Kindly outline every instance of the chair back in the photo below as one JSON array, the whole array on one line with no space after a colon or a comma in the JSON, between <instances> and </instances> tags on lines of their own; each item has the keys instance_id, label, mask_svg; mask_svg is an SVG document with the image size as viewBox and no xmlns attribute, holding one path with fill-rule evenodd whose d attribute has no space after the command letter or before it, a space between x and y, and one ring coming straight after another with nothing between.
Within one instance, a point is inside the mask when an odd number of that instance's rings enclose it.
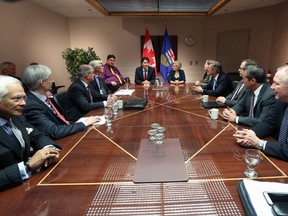
<instances>
[{"instance_id":1,"label":"chair back","mask_svg":"<svg viewBox=\"0 0 288 216\"><path fill-rule=\"evenodd\" d=\"M67 91L63 91L54 95L54 100L56 104L59 108L63 115L66 116L65 108L66 104L67 96Z\"/></svg>"}]
</instances>

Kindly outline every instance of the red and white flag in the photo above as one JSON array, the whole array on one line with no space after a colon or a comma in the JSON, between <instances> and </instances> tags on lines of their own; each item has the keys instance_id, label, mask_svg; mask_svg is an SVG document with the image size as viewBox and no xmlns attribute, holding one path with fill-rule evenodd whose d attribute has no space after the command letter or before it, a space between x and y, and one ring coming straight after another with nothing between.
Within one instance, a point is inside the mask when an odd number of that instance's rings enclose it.
<instances>
[{"instance_id":1,"label":"red and white flag","mask_svg":"<svg viewBox=\"0 0 288 216\"><path fill-rule=\"evenodd\" d=\"M148 27L148 24L146 24L146 30L144 42L143 48L142 57L148 57L150 61L149 63L151 67L154 67L156 75L157 77L157 70L156 63L155 54L152 43Z\"/></svg>"}]
</instances>

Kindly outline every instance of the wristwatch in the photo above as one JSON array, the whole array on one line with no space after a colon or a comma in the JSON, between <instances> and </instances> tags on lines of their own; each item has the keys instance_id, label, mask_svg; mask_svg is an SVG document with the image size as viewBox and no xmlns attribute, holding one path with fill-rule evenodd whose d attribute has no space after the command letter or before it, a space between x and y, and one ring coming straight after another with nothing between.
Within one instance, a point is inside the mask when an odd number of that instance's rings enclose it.
<instances>
[{"instance_id":1,"label":"wristwatch","mask_svg":"<svg viewBox=\"0 0 288 216\"><path fill-rule=\"evenodd\" d=\"M29 164L29 161L26 161L24 164L27 172L32 172L32 170Z\"/></svg>"}]
</instances>

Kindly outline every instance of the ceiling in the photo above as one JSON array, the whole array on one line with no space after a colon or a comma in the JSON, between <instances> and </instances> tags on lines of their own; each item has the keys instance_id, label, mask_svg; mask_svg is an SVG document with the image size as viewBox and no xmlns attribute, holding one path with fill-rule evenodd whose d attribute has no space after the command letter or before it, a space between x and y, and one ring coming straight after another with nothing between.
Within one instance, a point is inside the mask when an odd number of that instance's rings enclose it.
<instances>
[{"instance_id":1,"label":"ceiling","mask_svg":"<svg viewBox=\"0 0 288 216\"><path fill-rule=\"evenodd\" d=\"M53 11L66 17L94 17L117 16L197 16L216 15L264 7L275 5L286 0L208 0L135 0L27 0Z\"/></svg>"}]
</instances>

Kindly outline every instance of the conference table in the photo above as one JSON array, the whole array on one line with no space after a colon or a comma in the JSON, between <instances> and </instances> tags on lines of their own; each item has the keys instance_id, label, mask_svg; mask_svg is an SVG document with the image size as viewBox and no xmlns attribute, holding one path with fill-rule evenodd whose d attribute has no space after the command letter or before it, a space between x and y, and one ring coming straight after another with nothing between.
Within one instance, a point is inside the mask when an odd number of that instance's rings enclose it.
<instances>
[{"instance_id":1,"label":"conference table","mask_svg":"<svg viewBox=\"0 0 288 216\"><path fill-rule=\"evenodd\" d=\"M86 131L74 134L56 141L62 146L61 157L56 164L39 172L19 186L0 192L0 203L1 215L155 215L246 215L237 191L237 185L240 180L247 178L243 173L246 167L243 157L246 149L237 144L232 135L237 128L240 129L244 127L227 122L220 114L218 120L212 120L206 109L202 107L200 95L191 94L191 84L186 83L181 85L165 85L159 89L130 84L129 89L135 89L132 95L118 97L125 102L134 99L147 98L148 102L144 110L119 110L117 115L113 116L111 128L104 125L92 126ZM133 179L141 142L149 137L147 133L152 123L158 123L166 128L163 147L166 139L179 139L188 176L188 181L176 182L134 183ZM255 180L264 181L287 182L288 167L286 162L262 154L263 159L257 169L258 176ZM102 115L108 110L103 108L92 111L86 115ZM209 100L216 100L210 96Z\"/></svg>"}]
</instances>

